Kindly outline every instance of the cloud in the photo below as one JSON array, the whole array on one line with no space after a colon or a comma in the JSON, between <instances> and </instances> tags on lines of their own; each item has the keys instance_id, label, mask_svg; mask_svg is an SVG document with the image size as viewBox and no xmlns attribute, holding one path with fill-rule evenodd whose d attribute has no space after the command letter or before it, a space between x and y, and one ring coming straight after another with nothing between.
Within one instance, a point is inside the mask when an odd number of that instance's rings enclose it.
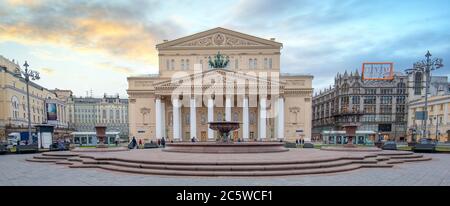
<instances>
[{"instance_id":1,"label":"cloud","mask_svg":"<svg viewBox=\"0 0 450 206\"><path fill-rule=\"evenodd\" d=\"M100 67L98 68L102 68L102 69L111 71L128 75L130 75L134 73L134 70L130 68L131 67L117 65L111 62L102 62L104 63L100 63L96 65Z\"/></svg>"},{"instance_id":2,"label":"cloud","mask_svg":"<svg viewBox=\"0 0 450 206\"><path fill-rule=\"evenodd\" d=\"M46 76L52 76L54 75L55 71L54 69L46 68L42 68L38 70L40 71L40 72Z\"/></svg>"},{"instance_id":3,"label":"cloud","mask_svg":"<svg viewBox=\"0 0 450 206\"><path fill-rule=\"evenodd\" d=\"M157 56L154 45L158 43L169 34L176 35L179 30L176 23L164 21L160 22L151 21L149 14L157 11L159 3L151 1L115 2L109 3L105 2L89 1L60 1L37 4L30 6L18 2L9 5L9 9L2 12L7 12L0 20L0 38L3 40L11 40L20 42L40 44L41 43L49 43L55 45L63 45L81 51L89 51L105 53L114 57L123 57L133 61L141 61L156 65L157 63Z\"/></svg>"}]
</instances>

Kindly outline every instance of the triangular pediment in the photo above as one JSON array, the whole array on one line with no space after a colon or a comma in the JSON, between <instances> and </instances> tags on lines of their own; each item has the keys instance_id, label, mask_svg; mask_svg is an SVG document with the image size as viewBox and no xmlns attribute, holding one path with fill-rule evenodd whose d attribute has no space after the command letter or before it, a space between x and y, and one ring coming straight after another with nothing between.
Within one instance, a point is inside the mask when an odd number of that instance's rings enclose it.
<instances>
[{"instance_id":1,"label":"triangular pediment","mask_svg":"<svg viewBox=\"0 0 450 206\"><path fill-rule=\"evenodd\" d=\"M225 69L214 69L199 73L187 75L186 76L160 82L154 85L155 88L162 87L176 87L182 85L187 83L185 82L189 82L193 85L196 80L200 80L202 83L202 85L208 85L212 82L208 82L216 76L220 75L225 78L232 78L238 82L247 82L238 80L247 80L256 84L263 85L267 85L276 86L280 85L281 82L268 79L262 79L255 75L251 75L240 72L237 72Z\"/></svg>"},{"instance_id":2,"label":"triangular pediment","mask_svg":"<svg viewBox=\"0 0 450 206\"><path fill-rule=\"evenodd\" d=\"M217 48L224 49L231 48L229 49L238 48L275 48L279 49L283 46L281 43L257 37L226 29L218 27L218 28L213 29L191 35L156 45L157 49L161 50L166 49L177 49L200 48Z\"/></svg>"}]
</instances>

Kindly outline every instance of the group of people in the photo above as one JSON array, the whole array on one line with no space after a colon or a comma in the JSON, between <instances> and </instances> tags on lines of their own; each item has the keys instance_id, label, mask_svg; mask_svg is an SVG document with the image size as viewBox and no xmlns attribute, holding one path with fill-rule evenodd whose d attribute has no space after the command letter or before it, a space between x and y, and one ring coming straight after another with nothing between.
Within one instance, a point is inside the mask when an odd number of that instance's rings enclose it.
<instances>
[{"instance_id":1,"label":"group of people","mask_svg":"<svg viewBox=\"0 0 450 206\"><path fill-rule=\"evenodd\" d=\"M304 139L296 139L296 145L303 145L304 143Z\"/></svg>"},{"instance_id":2,"label":"group of people","mask_svg":"<svg viewBox=\"0 0 450 206\"><path fill-rule=\"evenodd\" d=\"M143 143L142 139L139 139L139 143L134 136L133 137L130 143L129 148L131 149L135 149L139 147L140 148L142 147ZM160 140L159 138L157 144L160 146L165 147L166 141L164 137L163 136ZM153 141L149 142L152 143L153 143Z\"/></svg>"}]
</instances>

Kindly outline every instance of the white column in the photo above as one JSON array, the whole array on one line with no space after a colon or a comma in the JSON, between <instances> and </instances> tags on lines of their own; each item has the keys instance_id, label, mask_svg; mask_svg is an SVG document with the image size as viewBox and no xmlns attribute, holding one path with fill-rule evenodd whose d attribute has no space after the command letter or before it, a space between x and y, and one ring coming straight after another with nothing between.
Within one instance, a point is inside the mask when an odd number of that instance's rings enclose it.
<instances>
[{"instance_id":1,"label":"white column","mask_svg":"<svg viewBox=\"0 0 450 206\"><path fill-rule=\"evenodd\" d=\"M196 110L195 99L193 96L190 100L190 138L192 139L193 137L197 138L196 135Z\"/></svg>"},{"instance_id":2,"label":"white column","mask_svg":"<svg viewBox=\"0 0 450 206\"><path fill-rule=\"evenodd\" d=\"M173 106L173 139L178 140L182 139L181 138L180 133L180 112L179 101L178 99L174 99L172 100Z\"/></svg>"},{"instance_id":3,"label":"white column","mask_svg":"<svg viewBox=\"0 0 450 206\"><path fill-rule=\"evenodd\" d=\"M278 100L278 131L278 135L277 135L279 139L283 139L284 137L284 100L281 96Z\"/></svg>"},{"instance_id":4,"label":"white column","mask_svg":"<svg viewBox=\"0 0 450 206\"><path fill-rule=\"evenodd\" d=\"M161 139L162 135L161 127L162 121L161 123L162 117L161 104L161 100L158 96L156 99L155 107L156 113L155 125L156 133L156 137L157 139Z\"/></svg>"},{"instance_id":5,"label":"white column","mask_svg":"<svg viewBox=\"0 0 450 206\"><path fill-rule=\"evenodd\" d=\"M214 104L213 99L209 98L208 101L208 122L210 122L214 121ZM214 138L214 130L210 129L208 124L208 140L213 140Z\"/></svg>"},{"instance_id":6,"label":"white column","mask_svg":"<svg viewBox=\"0 0 450 206\"><path fill-rule=\"evenodd\" d=\"M166 126L166 114L165 103L162 102L161 105L161 112L162 110L161 114L162 118L161 116L161 133L162 137L164 137L167 141Z\"/></svg>"},{"instance_id":7,"label":"white column","mask_svg":"<svg viewBox=\"0 0 450 206\"><path fill-rule=\"evenodd\" d=\"M225 107L225 120L227 121L231 121L231 100L229 96L226 96Z\"/></svg>"},{"instance_id":8,"label":"white column","mask_svg":"<svg viewBox=\"0 0 450 206\"><path fill-rule=\"evenodd\" d=\"M262 97L264 98L260 98L260 120L259 118L260 125L259 130L260 128L259 134L259 138L261 139L265 139L266 137L266 98Z\"/></svg>"},{"instance_id":9,"label":"white column","mask_svg":"<svg viewBox=\"0 0 450 206\"><path fill-rule=\"evenodd\" d=\"M244 97L243 102L243 136L242 134L244 141L248 140L249 136L249 116L248 101L248 97Z\"/></svg>"}]
</instances>

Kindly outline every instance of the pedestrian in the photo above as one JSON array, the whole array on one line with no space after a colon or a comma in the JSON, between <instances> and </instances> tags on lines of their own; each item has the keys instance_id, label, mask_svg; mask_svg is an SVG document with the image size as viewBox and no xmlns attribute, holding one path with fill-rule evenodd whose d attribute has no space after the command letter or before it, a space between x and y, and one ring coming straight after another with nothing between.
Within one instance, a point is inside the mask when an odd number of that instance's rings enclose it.
<instances>
[{"instance_id":1,"label":"pedestrian","mask_svg":"<svg viewBox=\"0 0 450 206\"><path fill-rule=\"evenodd\" d=\"M139 148L143 147L142 146L142 139L139 139Z\"/></svg>"},{"instance_id":2,"label":"pedestrian","mask_svg":"<svg viewBox=\"0 0 450 206\"><path fill-rule=\"evenodd\" d=\"M131 144L132 144L132 149L135 149L137 145L137 142L134 136L133 136Z\"/></svg>"},{"instance_id":3,"label":"pedestrian","mask_svg":"<svg viewBox=\"0 0 450 206\"><path fill-rule=\"evenodd\" d=\"M163 136L161 139L161 144L164 149L165 146L165 139Z\"/></svg>"}]
</instances>

